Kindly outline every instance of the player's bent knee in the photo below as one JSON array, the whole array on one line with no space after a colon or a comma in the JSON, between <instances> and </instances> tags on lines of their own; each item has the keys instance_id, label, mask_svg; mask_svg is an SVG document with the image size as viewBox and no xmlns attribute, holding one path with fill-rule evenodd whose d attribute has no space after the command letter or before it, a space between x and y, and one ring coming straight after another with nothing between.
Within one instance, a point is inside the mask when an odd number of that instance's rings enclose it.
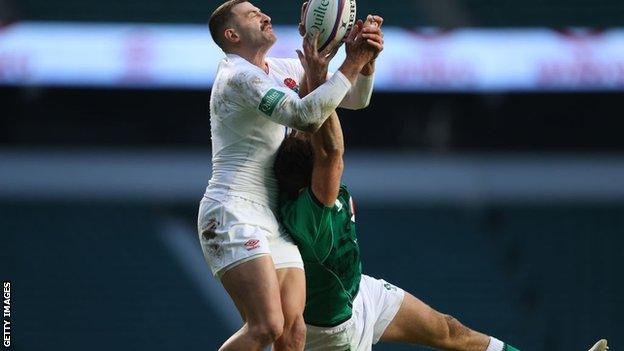
<instances>
[{"instance_id":1,"label":"player's bent knee","mask_svg":"<svg viewBox=\"0 0 624 351\"><path fill-rule=\"evenodd\" d=\"M444 315L444 319L447 327L447 334L442 343L444 348L450 350L461 350L465 342L470 335L471 330L465 326L452 316L448 315Z\"/></svg>"},{"instance_id":2,"label":"player's bent knee","mask_svg":"<svg viewBox=\"0 0 624 351\"><path fill-rule=\"evenodd\" d=\"M306 325L304 321L303 316L296 319L290 329L290 336L293 345L299 345L303 346L305 344L306 334L307 328L306 330Z\"/></svg>"},{"instance_id":3,"label":"player's bent knee","mask_svg":"<svg viewBox=\"0 0 624 351\"><path fill-rule=\"evenodd\" d=\"M305 323L302 316L299 318L295 319L289 324L285 324L284 329L282 336L274 345L274 350L301 350L305 347L306 333L306 328Z\"/></svg>"},{"instance_id":4,"label":"player's bent knee","mask_svg":"<svg viewBox=\"0 0 624 351\"><path fill-rule=\"evenodd\" d=\"M305 325L303 317L303 308L300 308L291 306L287 306L282 309L284 316L284 322L285 328L290 328L296 325L301 324Z\"/></svg>"},{"instance_id":5,"label":"player's bent knee","mask_svg":"<svg viewBox=\"0 0 624 351\"><path fill-rule=\"evenodd\" d=\"M275 318L270 318L262 322L249 325L249 331L252 336L255 340L259 340L263 345L267 345L271 344L281 337L283 333L284 329L284 322L283 318L277 317L273 317Z\"/></svg>"}]
</instances>

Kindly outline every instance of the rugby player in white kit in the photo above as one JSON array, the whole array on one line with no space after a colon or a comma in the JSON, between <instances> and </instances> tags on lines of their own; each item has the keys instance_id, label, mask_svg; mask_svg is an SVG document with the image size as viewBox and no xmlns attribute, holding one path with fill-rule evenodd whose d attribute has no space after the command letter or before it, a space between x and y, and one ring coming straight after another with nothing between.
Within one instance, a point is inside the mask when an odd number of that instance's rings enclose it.
<instances>
[{"instance_id":1,"label":"rugby player in white kit","mask_svg":"<svg viewBox=\"0 0 624 351\"><path fill-rule=\"evenodd\" d=\"M276 40L269 17L248 1L230 0L221 5L211 16L209 24L212 38L227 55L218 68L210 102L213 166L213 174L199 209L198 228L202 249L213 274L219 278L241 314L245 323L242 328L224 343L220 350L261 350L272 343L275 350L302 350L305 342L305 325L302 315L305 303L305 279L302 260L297 248L280 226L275 216L278 199L278 187L273 171L273 163L277 150L287 133L287 127L309 132L316 131L338 106L357 110L368 105L372 89L372 60L383 48L380 28L365 28L360 20L345 42L347 55L342 67L324 84L300 99L297 86L303 81L304 70L298 60L266 58L266 54ZM328 61L336 51L324 51L315 58Z\"/></svg>"}]
</instances>

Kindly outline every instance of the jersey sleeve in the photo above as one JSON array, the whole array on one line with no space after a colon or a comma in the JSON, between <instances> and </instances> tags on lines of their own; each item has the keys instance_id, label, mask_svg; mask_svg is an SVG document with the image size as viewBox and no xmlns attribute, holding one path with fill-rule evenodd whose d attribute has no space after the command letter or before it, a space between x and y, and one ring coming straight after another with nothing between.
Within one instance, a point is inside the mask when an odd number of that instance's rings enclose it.
<instances>
[{"instance_id":1,"label":"jersey sleeve","mask_svg":"<svg viewBox=\"0 0 624 351\"><path fill-rule=\"evenodd\" d=\"M313 251L318 262L323 262L331 250L332 242L332 220L331 216L332 208L325 206L316 199L310 188L306 188L298 197L296 200L286 202L281 209L281 219L283 224L299 245L304 245Z\"/></svg>"},{"instance_id":2,"label":"jersey sleeve","mask_svg":"<svg viewBox=\"0 0 624 351\"><path fill-rule=\"evenodd\" d=\"M240 96L240 102L244 104L251 109L257 109L265 116L275 122L289 127L304 131L310 131L318 129L329 116L338 106L351 88L351 82L341 73L337 73L325 83L302 99L293 91L285 87L275 85L268 77L260 72L249 70L241 70L232 76L231 83Z\"/></svg>"},{"instance_id":3,"label":"jersey sleeve","mask_svg":"<svg viewBox=\"0 0 624 351\"><path fill-rule=\"evenodd\" d=\"M352 110L356 110L366 108L370 103L371 98L374 84L374 74L370 76L366 76L360 73L355 83L346 95L339 105L339 107ZM332 77L333 75L329 76Z\"/></svg>"}]
</instances>

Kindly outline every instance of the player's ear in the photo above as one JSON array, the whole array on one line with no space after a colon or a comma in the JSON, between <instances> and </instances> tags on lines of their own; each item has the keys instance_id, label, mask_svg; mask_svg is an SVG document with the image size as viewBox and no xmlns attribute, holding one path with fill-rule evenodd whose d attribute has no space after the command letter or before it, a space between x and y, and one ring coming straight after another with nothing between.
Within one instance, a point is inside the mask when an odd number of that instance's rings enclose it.
<instances>
[{"instance_id":1,"label":"player's ear","mask_svg":"<svg viewBox=\"0 0 624 351\"><path fill-rule=\"evenodd\" d=\"M226 29L224 33L224 36L227 42L233 43L237 43L240 42L240 37L233 28L228 28L230 29Z\"/></svg>"}]
</instances>

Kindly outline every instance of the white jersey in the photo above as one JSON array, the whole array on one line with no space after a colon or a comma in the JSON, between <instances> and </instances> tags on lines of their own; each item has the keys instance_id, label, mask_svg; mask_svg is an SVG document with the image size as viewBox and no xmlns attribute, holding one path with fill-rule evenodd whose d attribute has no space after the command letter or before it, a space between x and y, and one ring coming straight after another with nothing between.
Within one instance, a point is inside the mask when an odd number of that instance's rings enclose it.
<instances>
[{"instance_id":1,"label":"white jersey","mask_svg":"<svg viewBox=\"0 0 624 351\"><path fill-rule=\"evenodd\" d=\"M327 82L304 98L299 97L297 89L305 72L298 60L267 58L269 74L237 55L228 54L226 58L220 63L212 92L210 104L213 163L213 174L206 192L207 197L218 198L224 195L238 196L275 209L277 205L278 189L277 183L273 170L273 165L276 153L287 133L287 127L306 131L311 126L319 127L344 99L351 88L351 82L341 73L336 73Z\"/></svg>"}]
</instances>

